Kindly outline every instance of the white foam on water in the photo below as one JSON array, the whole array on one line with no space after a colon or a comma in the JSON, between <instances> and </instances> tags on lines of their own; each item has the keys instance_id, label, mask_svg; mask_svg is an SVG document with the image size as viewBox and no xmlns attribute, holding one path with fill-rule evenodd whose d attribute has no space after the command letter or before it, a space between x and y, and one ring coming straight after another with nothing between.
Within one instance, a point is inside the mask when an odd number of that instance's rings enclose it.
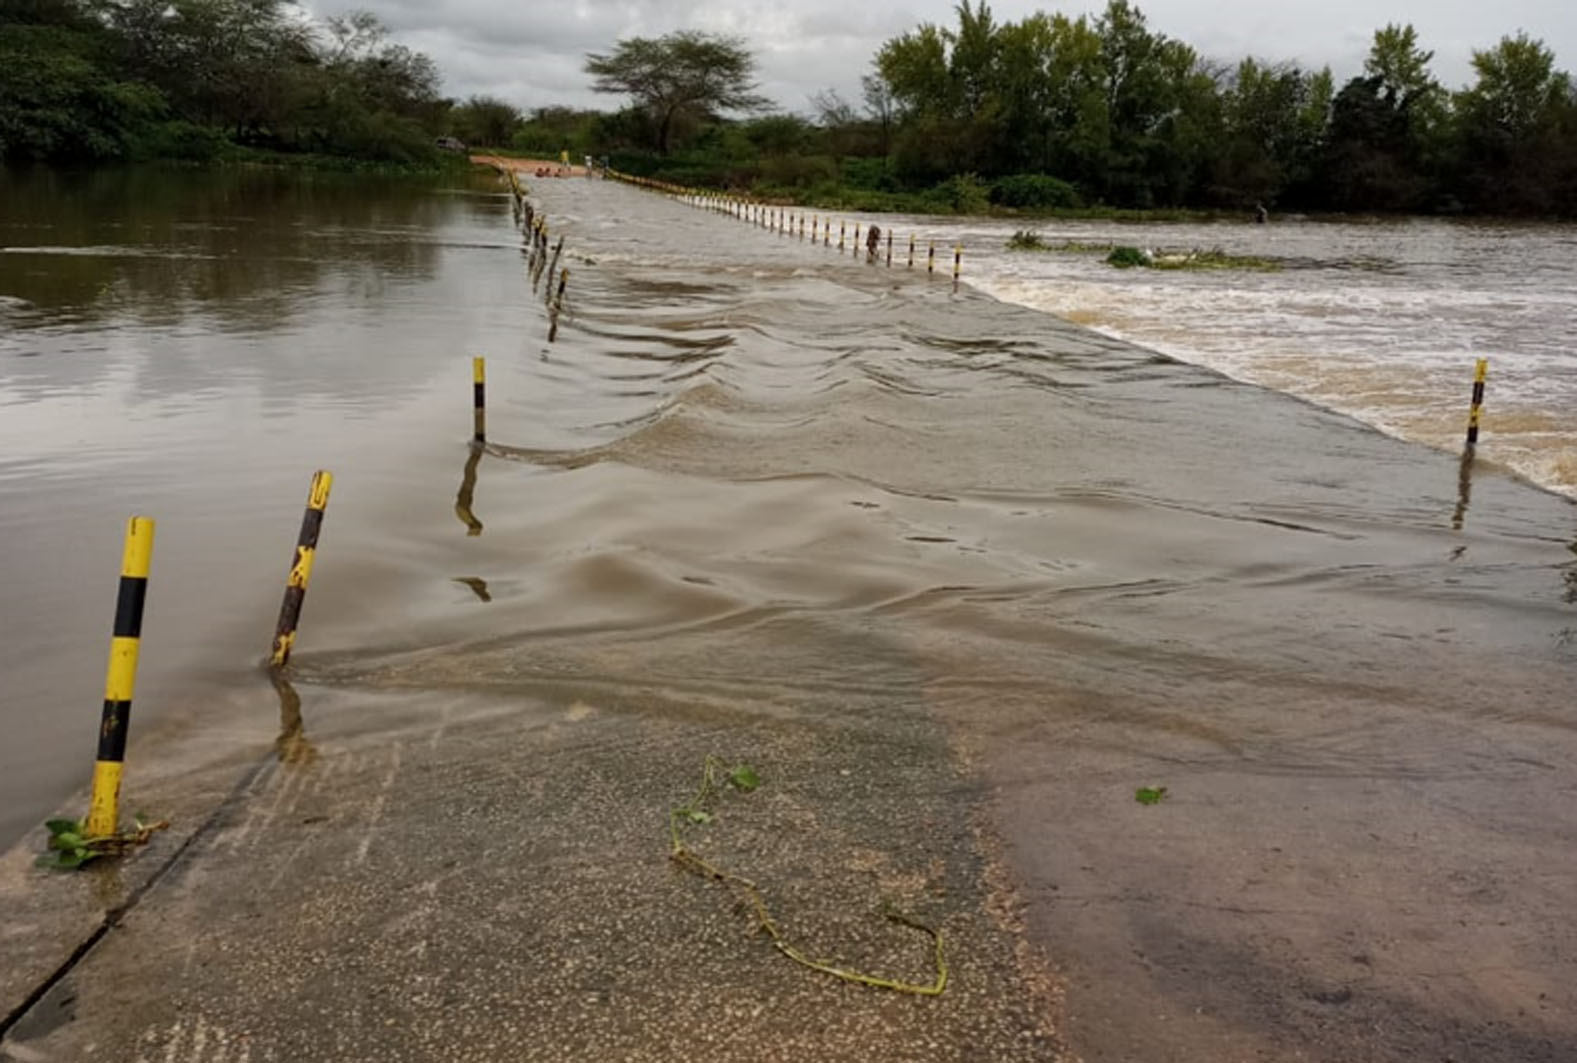
<instances>
[{"instance_id":1,"label":"white foam on water","mask_svg":"<svg viewBox=\"0 0 1577 1063\"><path fill-rule=\"evenodd\" d=\"M1277 226L1121 226L1089 222L1059 225L1041 235L1050 244L1072 241L1183 249L1222 247L1232 253L1277 257L1286 263L1278 272L1116 270L1098 252L1006 252L1006 230L972 233L970 281L996 298L1063 316L1092 329L1249 382L1304 397L1398 437L1452 450L1462 446L1476 358L1492 360L1479 453L1542 485L1577 498L1577 352L1571 344L1571 324L1577 317L1577 231L1569 227L1459 225L1443 223L1376 225L1306 223Z\"/></svg>"}]
</instances>

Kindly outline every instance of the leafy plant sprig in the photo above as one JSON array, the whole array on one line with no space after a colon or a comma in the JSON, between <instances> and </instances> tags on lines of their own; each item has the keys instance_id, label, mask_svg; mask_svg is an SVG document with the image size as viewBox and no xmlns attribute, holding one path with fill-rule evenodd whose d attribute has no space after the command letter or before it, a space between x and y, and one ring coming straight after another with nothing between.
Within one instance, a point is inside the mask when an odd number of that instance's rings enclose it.
<instances>
[{"instance_id":1,"label":"leafy plant sprig","mask_svg":"<svg viewBox=\"0 0 1577 1063\"><path fill-rule=\"evenodd\" d=\"M100 857L120 854L133 847L147 844L154 833L169 828L169 820L150 822L141 814L134 816L134 826L115 835L95 837L87 835L84 822L64 818L47 820L45 824L50 833L48 852L37 857L36 866L57 870L74 870Z\"/></svg>"}]
</instances>

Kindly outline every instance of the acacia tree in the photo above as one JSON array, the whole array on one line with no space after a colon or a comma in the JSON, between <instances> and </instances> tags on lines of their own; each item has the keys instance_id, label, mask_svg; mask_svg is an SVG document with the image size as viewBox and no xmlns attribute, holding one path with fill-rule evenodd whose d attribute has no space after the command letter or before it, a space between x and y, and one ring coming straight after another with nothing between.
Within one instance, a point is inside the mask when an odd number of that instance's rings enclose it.
<instances>
[{"instance_id":1,"label":"acacia tree","mask_svg":"<svg viewBox=\"0 0 1577 1063\"><path fill-rule=\"evenodd\" d=\"M589 53L584 70L595 77L594 91L628 95L649 112L654 126L657 151L667 154L676 121L683 119L713 119L728 111L754 111L764 108L769 102L754 92L755 59L741 38L681 30L658 38L635 37L619 41L611 54Z\"/></svg>"}]
</instances>

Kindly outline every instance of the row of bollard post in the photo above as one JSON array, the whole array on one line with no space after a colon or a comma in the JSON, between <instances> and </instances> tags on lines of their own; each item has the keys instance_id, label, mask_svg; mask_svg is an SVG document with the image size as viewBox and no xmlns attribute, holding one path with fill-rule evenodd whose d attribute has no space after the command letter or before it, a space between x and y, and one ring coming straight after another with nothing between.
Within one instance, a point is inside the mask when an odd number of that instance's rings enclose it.
<instances>
[{"instance_id":1,"label":"row of bollard post","mask_svg":"<svg viewBox=\"0 0 1577 1063\"><path fill-rule=\"evenodd\" d=\"M794 213L749 197L736 196L713 190L683 186L608 170L608 177L675 197L689 205L731 216L777 232L806 238L806 215L802 212ZM1476 366L1466 443L1469 457L1478 443L1489 360L1478 359ZM831 220L814 213L810 215L809 242L831 247ZM860 223L855 223L853 245L848 244L848 222L839 220L837 250L858 254L860 249ZM954 249L952 276L955 292L961 281L963 245L958 243ZM926 268L928 275L936 273L936 243L930 240L927 247ZM916 236L910 233L906 268L914 269L916 254ZM887 230L885 264L891 268L893 259L893 232ZM868 240L867 261L876 261L876 240Z\"/></svg>"},{"instance_id":2,"label":"row of bollard post","mask_svg":"<svg viewBox=\"0 0 1577 1063\"><path fill-rule=\"evenodd\" d=\"M798 235L802 241L806 238L806 214L749 197L732 195L715 190L694 188L607 170L608 178L672 196L689 205L722 214L783 235ZM868 263L876 263L880 257L878 253L879 237L869 238L862 249L860 223L855 223L852 245L848 240L848 221L839 221L837 246L839 253L858 255L864 251ZM809 243L831 246L832 219L827 218L824 225L818 213L810 216ZM963 244L954 246L953 291L957 291L961 282ZM936 271L936 241L928 241L926 274L934 275ZM915 268L915 236L911 234L906 269ZM893 233L888 230L885 263L890 269L893 264L892 245Z\"/></svg>"},{"instance_id":3,"label":"row of bollard post","mask_svg":"<svg viewBox=\"0 0 1577 1063\"><path fill-rule=\"evenodd\" d=\"M542 286L543 277L547 278L544 300L549 312L549 343L556 342L560 320L564 307L569 271L567 266L560 270L559 265L566 241L562 233L551 247L547 216L538 213L530 202L516 172L511 168L503 168L510 186L516 222L522 226L527 242L527 271L534 293Z\"/></svg>"}]
</instances>

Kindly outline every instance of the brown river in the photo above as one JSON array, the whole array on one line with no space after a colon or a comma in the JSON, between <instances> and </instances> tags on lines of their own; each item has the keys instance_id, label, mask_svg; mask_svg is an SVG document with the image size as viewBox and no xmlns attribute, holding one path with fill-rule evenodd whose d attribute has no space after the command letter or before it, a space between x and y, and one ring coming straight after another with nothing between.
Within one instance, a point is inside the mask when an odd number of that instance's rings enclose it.
<instances>
[{"instance_id":1,"label":"brown river","mask_svg":"<svg viewBox=\"0 0 1577 1063\"><path fill-rule=\"evenodd\" d=\"M1066 980L1069 1043L1088 1060L1373 1059L1572 1060L1577 1043L1577 503L1577 355L1568 344L1577 295L1577 230L1557 227L1283 222L1264 228L1055 224L1046 239L1273 254L1290 267L1269 274L1114 272L1090 255L1006 252L1012 224L899 218L893 269L610 181L532 181L571 274L562 331L552 345L507 194L490 174L448 184L144 170L0 176L0 734L0 841L7 844L82 787L91 764L124 518L138 512L159 521L132 734L131 766L267 750L278 718L261 670L312 470L337 475L295 662L305 682L353 685L374 674L420 688L644 689L735 706L745 719L808 703L829 729L925 714L943 722L986 787L1022 890L1029 931ZM1476 356L1493 359L1484 437L1472 464L1456 451ZM488 356L489 449L470 462L470 356ZM909 233L939 245L939 276L903 267ZM952 289L945 249L960 240L966 284ZM837 715L838 691L859 692L859 719ZM1168 788L1159 807L1134 802L1145 785Z\"/></svg>"}]
</instances>

